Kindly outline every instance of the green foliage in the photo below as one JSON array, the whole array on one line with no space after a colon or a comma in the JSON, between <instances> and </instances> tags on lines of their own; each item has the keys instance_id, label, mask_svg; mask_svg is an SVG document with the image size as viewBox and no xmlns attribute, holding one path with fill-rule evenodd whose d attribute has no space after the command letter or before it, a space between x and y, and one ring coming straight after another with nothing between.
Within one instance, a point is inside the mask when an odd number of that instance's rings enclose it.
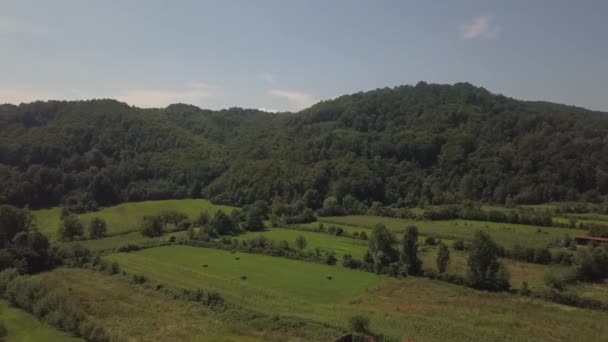
<instances>
[{"instance_id":1,"label":"green foliage","mask_svg":"<svg viewBox=\"0 0 608 342\"><path fill-rule=\"evenodd\" d=\"M215 234L220 235L233 235L239 231L238 223L234 221L232 217L226 214L222 211L218 210L210 221L209 226Z\"/></svg>"},{"instance_id":2,"label":"green foliage","mask_svg":"<svg viewBox=\"0 0 608 342\"><path fill-rule=\"evenodd\" d=\"M575 262L577 266L577 278L586 281L599 281L608 277L608 247L590 247L586 248L582 248L577 251Z\"/></svg>"},{"instance_id":3,"label":"green foliage","mask_svg":"<svg viewBox=\"0 0 608 342\"><path fill-rule=\"evenodd\" d=\"M499 254L499 250L498 246L490 236L486 232L478 231L475 236L468 250L467 271L467 276L470 286L475 288L488 290L499 291L508 290L510 286L509 282L510 276L507 270L502 263L498 260Z\"/></svg>"},{"instance_id":4,"label":"green foliage","mask_svg":"<svg viewBox=\"0 0 608 342\"><path fill-rule=\"evenodd\" d=\"M360 333L364 334L370 332L370 322L369 318L366 317L361 315L354 315L356 316L352 316L349 320L349 326L350 330L356 333Z\"/></svg>"},{"instance_id":5,"label":"green foliage","mask_svg":"<svg viewBox=\"0 0 608 342\"><path fill-rule=\"evenodd\" d=\"M337 199L333 196L329 196L324 200L323 205L316 213L320 216L336 216L345 215L346 213L345 209L339 204Z\"/></svg>"},{"instance_id":6,"label":"green foliage","mask_svg":"<svg viewBox=\"0 0 608 342\"><path fill-rule=\"evenodd\" d=\"M0 290L0 295L6 299L13 305L33 314L39 318L64 331L69 332L77 336L81 336L87 340L97 342L105 342L111 340L105 332L103 328L99 326L87 317L88 316L72 305L67 296L62 293L55 291L50 291L40 279L33 278L26 276L18 276L11 270L6 270L0 273Z\"/></svg>"},{"instance_id":7,"label":"green foliage","mask_svg":"<svg viewBox=\"0 0 608 342\"><path fill-rule=\"evenodd\" d=\"M443 243L440 243L436 260L437 269L440 273L444 273L447 269L448 266L450 262L450 253L449 249L447 245Z\"/></svg>"},{"instance_id":8,"label":"green foliage","mask_svg":"<svg viewBox=\"0 0 608 342\"><path fill-rule=\"evenodd\" d=\"M18 233L14 238L12 244L9 246L9 250L13 255L15 267L22 273L33 273L45 270L52 266L53 261L50 255L49 246L49 242L47 238L36 230L32 231Z\"/></svg>"},{"instance_id":9,"label":"green foliage","mask_svg":"<svg viewBox=\"0 0 608 342\"><path fill-rule=\"evenodd\" d=\"M105 220L101 218L97 217L95 217L90 221L89 226L89 238L92 239L97 239L105 237L107 233L107 225Z\"/></svg>"},{"instance_id":10,"label":"green foliage","mask_svg":"<svg viewBox=\"0 0 608 342\"><path fill-rule=\"evenodd\" d=\"M74 101L68 102L51 101L0 107L0 171L4 185L0 190L0 202L35 208L63 204L78 213L121 202L204 196L220 203L247 204L259 199L270 201L277 197L291 203L301 199L312 210L320 209L323 198L335 197L337 204L321 210L359 212L373 202L404 207L424 203L432 205L467 199L486 202L517 204L570 200L597 201L608 193L608 175L602 166L608 163L604 138L608 131L608 120L604 114L568 106L511 99L465 83L446 85L420 83L415 86L401 86L348 95L320 103L297 114L284 116L236 108L219 111L209 111L186 105L173 105L163 109L141 109L111 100ZM569 169L577 165L585 165L585 172L573 176Z\"/></svg>"},{"instance_id":11,"label":"green foliage","mask_svg":"<svg viewBox=\"0 0 608 342\"><path fill-rule=\"evenodd\" d=\"M418 228L412 225L407 227L403 235L401 260L407 267L408 274L413 275L419 275L422 270L422 262L418 255Z\"/></svg>"},{"instance_id":12,"label":"green foliage","mask_svg":"<svg viewBox=\"0 0 608 342\"><path fill-rule=\"evenodd\" d=\"M296 238L295 243L297 248L301 250L303 250L307 245L307 241L305 237L301 235L300 235Z\"/></svg>"},{"instance_id":13,"label":"green foliage","mask_svg":"<svg viewBox=\"0 0 608 342\"><path fill-rule=\"evenodd\" d=\"M70 214L62 218L61 224L58 230L58 235L60 240L67 241L78 240L84 237L84 227L76 215Z\"/></svg>"},{"instance_id":14,"label":"green foliage","mask_svg":"<svg viewBox=\"0 0 608 342\"><path fill-rule=\"evenodd\" d=\"M143 236L150 237L156 237L164 235L164 226L162 218L158 216L144 216L142 220L140 229Z\"/></svg>"},{"instance_id":15,"label":"green foliage","mask_svg":"<svg viewBox=\"0 0 608 342\"><path fill-rule=\"evenodd\" d=\"M34 227L32 217L28 210L18 209L12 206L6 205L0 205L0 248L6 247L18 233L26 231Z\"/></svg>"},{"instance_id":16,"label":"green foliage","mask_svg":"<svg viewBox=\"0 0 608 342\"><path fill-rule=\"evenodd\" d=\"M374 228L368 242L369 250L369 255L371 256L377 272L381 271L382 268L387 266L392 263L398 261L399 257L399 253L395 248L396 239L393 233L381 224L377 224Z\"/></svg>"}]
</instances>

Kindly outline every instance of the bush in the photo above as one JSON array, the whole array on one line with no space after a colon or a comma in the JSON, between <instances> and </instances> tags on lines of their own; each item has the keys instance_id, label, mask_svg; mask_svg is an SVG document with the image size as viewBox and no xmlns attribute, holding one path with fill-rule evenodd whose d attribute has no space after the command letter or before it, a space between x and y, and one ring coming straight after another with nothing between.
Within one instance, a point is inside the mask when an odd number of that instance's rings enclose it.
<instances>
[{"instance_id":1,"label":"bush","mask_svg":"<svg viewBox=\"0 0 608 342\"><path fill-rule=\"evenodd\" d=\"M117 252L130 252L137 251L141 249L141 246L134 244L129 244L121 246L117 250Z\"/></svg>"},{"instance_id":2,"label":"bush","mask_svg":"<svg viewBox=\"0 0 608 342\"><path fill-rule=\"evenodd\" d=\"M335 265L337 263L337 259L333 253L328 253L325 259L325 263L329 265Z\"/></svg>"},{"instance_id":3,"label":"bush","mask_svg":"<svg viewBox=\"0 0 608 342\"><path fill-rule=\"evenodd\" d=\"M460 251L464 251L465 249L465 244L463 240L456 240L455 242L454 240L453 246L452 246L454 250Z\"/></svg>"},{"instance_id":4,"label":"bush","mask_svg":"<svg viewBox=\"0 0 608 342\"><path fill-rule=\"evenodd\" d=\"M362 333L364 334L369 332L370 322L369 318L366 317L361 315L355 315L349 319L349 326L352 331L358 333Z\"/></svg>"},{"instance_id":5,"label":"bush","mask_svg":"<svg viewBox=\"0 0 608 342\"><path fill-rule=\"evenodd\" d=\"M342 265L345 267L353 269L357 269L361 268L362 264L363 263L359 260L353 258L352 255L348 254L344 254L343 257Z\"/></svg>"},{"instance_id":6,"label":"bush","mask_svg":"<svg viewBox=\"0 0 608 342\"><path fill-rule=\"evenodd\" d=\"M427 236L425 239L425 244L429 246L435 246L440 243L439 242L437 239L431 236Z\"/></svg>"}]
</instances>

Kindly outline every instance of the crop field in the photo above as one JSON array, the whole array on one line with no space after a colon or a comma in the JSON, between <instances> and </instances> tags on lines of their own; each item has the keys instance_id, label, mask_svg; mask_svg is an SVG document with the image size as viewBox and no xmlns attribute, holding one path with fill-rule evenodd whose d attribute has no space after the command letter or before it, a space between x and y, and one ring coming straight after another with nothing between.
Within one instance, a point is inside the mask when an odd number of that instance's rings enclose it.
<instances>
[{"instance_id":1,"label":"crop field","mask_svg":"<svg viewBox=\"0 0 608 342\"><path fill-rule=\"evenodd\" d=\"M12 307L5 301L0 301L0 322L4 325L7 330L7 336L6 341L17 342L41 341L50 342L76 342L84 340L71 336L37 320L37 318L19 309Z\"/></svg>"},{"instance_id":2,"label":"crop field","mask_svg":"<svg viewBox=\"0 0 608 342\"><path fill-rule=\"evenodd\" d=\"M344 237L341 237L327 234L289 229L273 228L266 231L260 232L253 232L244 234L239 236L240 239L248 239L259 236L263 236L271 240L279 241L283 240L287 241L291 247L295 247L295 241L297 237L302 236L306 239L307 245L306 249L313 249L318 248L324 251L333 252L339 259L345 254L350 254L357 258L361 259L367 250L368 245L367 241Z\"/></svg>"},{"instance_id":3,"label":"crop field","mask_svg":"<svg viewBox=\"0 0 608 342\"><path fill-rule=\"evenodd\" d=\"M137 230L143 216L156 214L166 211L175 210L187 214L190 218L194 218L199 215L202 211L206 211L212 214L218 210L222 210L228 213L237 208L226 206L212 204L210 201L201 199L184 199L180 200L168 200L156 201L134 202L126 203L111 207L95 212L77 215L86 228L93 217L99 217L104 219L107 223L109 235L117 235L135 231ZM56 233L60 224L60 218L61 208L55 207L56 208L32 211L38 225L40 231L54 240L56 237Z\"/></svg>"},{"instance_id":4,"label":"crop field","mask_svg":"<svg viewBox=\"0 0 608 342\"><path fill-rule=\"evenodd\" d=\"M421 235L429 235L440 238L470 240L478 229L487 231L498 243L506 247L511 247L517 244L529 247L546 247L557 240L561 239L565 236L584 235L586 231L578 229L574 229L551 227L540 227L525 225L502 223L462 220L432 221L422 221L360 215L362 216L321 217L318 221L330 224L343 224L351 226L373 227L380 222L396 233L400 233L409 225L416 225L419 229Z\"/></svg>"},{"instance_id":5,"label":"crop field","mask_svg":"<svg viewBox=\"0 0 608 342\"><path fill-rule=\"evenodd\" d=\"M111 255L109 259L118 261L127 271L146 275L152 279L180 287L195 289L216 289L230 301L262 312L288 315L344 327L349 317L362 313L370 317L373 327L396 338L407 337L422 341L519 341L532 339L536 341L560 341L583 337L608 336L608 313L572 308L514 295L481 292L454 285L422 278L392 279L350 270L337 266L327 266L263 256L182 246L173 246L148 249L133 253ZM333 274L333 280L326 280L325 274ZM249 276L246 280L239 279L242 274ZM360 285L369 278L369 286Z\"/></svg>"}]
</instances>

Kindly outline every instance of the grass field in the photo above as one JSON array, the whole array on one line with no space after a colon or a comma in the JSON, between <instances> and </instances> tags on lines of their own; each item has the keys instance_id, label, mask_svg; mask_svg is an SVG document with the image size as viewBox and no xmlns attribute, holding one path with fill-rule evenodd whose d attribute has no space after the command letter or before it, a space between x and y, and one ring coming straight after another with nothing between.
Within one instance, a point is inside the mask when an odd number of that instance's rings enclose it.
<instances>
[{"instance_id":1,"label":"grass field","mask_svg":"<svg viewBox=\"0 0 608 342\"><path fill-rule=\"evenodd\" d=\"M143 236L140 232L134 232L106 237L101 239L67 242L63 242L60 244L65 245L79 244L94 252L108 252L115 251L119 248L126 245L131 244L143 246L155 245L169 241L172 236L174 236L178 239L185 238L187 233L183 231L166 234L160 237L152 238Z\"/></svg>"},{"instance_id":2,"label":"grass field","mask_svg":"<svg viewBox=\"0 0 608 342\"><path fill-rule=\"evenodd\" d=\"M339 237L327 234L294 230L292 229L280 229L274 228L264 232L248 233L240 236L240 238L250 238L256 236L264 236L274 241L286 240L293 246L293 242L297 236L304 236L308 243L308 249L313 249L316 247L326 251L333 251L339 259L345 254L350 254L357 258L361 259L367 250L367 241L357 240L351 238ZM524 281L527 282L530 288L539 288L544 286L544 276L546 271L551 267L561 267L535 264L506 259L502 259L511 274L511 283L514 288L520 288ZM466 273L467 261L467 256L466 252L450 250L451 256L451 261L448 267L448 271L454 273L463 275ZM436 269L436 265L437 247L424 246L420 240L421 259L425 268Z\"/></svg>"},{"instance_id":3,"label":"grass field","mask_svg":"<svg viewBox=\"0 0 608 342\"><path fill-rule=\"evenodd\" d=\"M417 341L526 341L602 340L608 337L608 313L577 309L509 294L497 294L477 291L446 283L421 278L391 279L346 269L255 255L239 254L240 260L234 260L234 255L227 252L184 246L174 246L149 249L134 253L111 255L111 259L119 262L128 271L147 275L152 279L187 288L216 288L231 302L268 313L287 314L310 320L345 326L348 318L357 313L370 317L372 328L396 338L409 337ZM363 276L372 277L370 286L361 286ZM246 281L238 278L247 270L252 271ZM328 269L335 278L331 281L324 279ZM341 284L333 288L333 281ZM201 267L206 261L208 268ZM249 262L245 268L243 261Z\"/></svg>"},{"instance_id":4,"label":"grass field","mask_svg":"<svg viewBox=\"0 0 608 342\"><path fill-rule=\"evenodd\" d=\"M133 253L122 253L109 256L111 260L117 261L128 270L136 273L147 274L153 278L174 279L186 286L197 285L204 288L209 288L241 297L244 292L252 295L251 300L271 298L275 296L298 299L307 303L336 303L361 293L368 289L379 285L382 281L382 277L365 272L351 271L342 267L324 265L261 255L239 253L233 254L227 251L176 245L148 249ZM242 280L240 276L247 276L247 280ZM327 278L328 274L332 276L331 280ZM204 269L203 264L209 266Z\"/></svg>"},{"instance_id":5,"label":"grass field","mask_svg":"<svg viewBox=\"0 0 608 342\"><path fill-rule=\"evenodd\" d=\"M240 321L229 317L221 316L194 303L171 299L152 290L131 285L119 276L112 277L93 271L81 269L58 269L38 275L50 287L70 291L70 298L76 306L81 307L86 313L94 318L114 336L126 337L130 341L284 341L286 336L252 326L246 321ZM47 341L42 339L33 341Z\"/></svg>"},{"instance_id":6,"label":"grass field","mask_svg":"<svg viewBox=\"0 0 608 342\"><path fill-rule=\"evenodd\" d=\"M260 232L253 232L240 235L238 239L249 239L258 236L264 236L269 239L277 241L286 240L290 246L295 248L295 241L298 236L302 236L306 239L307 243L306 249L313 249L318 248L324 251L335 253L340 260L344 254L350 254L357 258L361 259L367 250L368 242L363 240L358 240L350 238L335 236L327 234L289 229L273 228L266 231Z\"/></svg>"},{"instance_id":7,"label":"grass field","mask_svg":"<svg viewBox=\"0 0 608 342\"><path fill-rule=\"evenodd\" d=\"M462 220L436 221L422 221L361 215L360 216L322 217L318 220L327 224L342 224L350 226L358 226L371 228L380 222L396 233L400 233L409 225L416 225L419 229L421 235L427 235L447 239L456 239L471 240L476 230L484 230L491 234L498 243L506 247L511 247L517 244L530 247L546 247L566 235L572 236L585 234L584 230L550 227L540 227L524 225Z\"/></svg>"},{"instance_id":8,"label":"grass field","mask_svg":"<svg viewBox=\"0 0 608 342\"><path fill-rule=\"evenodd\" d=\"M228 213L237 208L226 206L213 204L209 201L201 199L184 199L180 200L168 200L156 201L134 202L126 203L111 207L106 208L96 212L87 213L79 215L79 218L86 228L93 217L99 217L105 219L107 223L109 235L117 235L135 231L138 229L142 217L148 215L152 215L171 210L176 210L187 214L190 218L194 218L199 215L202 211L206 211L212 214L218 210L222 210ZM32 211L40 231L54 240L56 237L56 233L60 224L60 218L61 208L57 207L55 208Z\"/></svg>"},{"instance_id":9,"label":"grass field","mask_svg":"<svg viewBox=\"0 0 608 342\"><path fill-rule=\"evenodd\" d=\"M7 328L8 334L5 341L18 342L32 342L36 341L55 342L75 342L84 340L71 336L37 320L37 318L19 309L11 307L7 302L0 300L0 321Z\"/></svg>"}]
</instances>

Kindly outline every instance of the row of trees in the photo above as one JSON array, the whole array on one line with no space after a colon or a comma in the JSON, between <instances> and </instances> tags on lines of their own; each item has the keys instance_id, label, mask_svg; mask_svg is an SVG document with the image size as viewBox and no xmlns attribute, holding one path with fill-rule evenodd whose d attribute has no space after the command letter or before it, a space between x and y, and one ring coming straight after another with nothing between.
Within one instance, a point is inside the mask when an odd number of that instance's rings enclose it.
<instances>
[{"instance_id":1,"label":"row of trees","mask_svg":"<svg viewBox=\"0 0 608 342\"><path fill-rule=\"evenodd\" d=\"M398 241L392 232L379 223L374 229L369 240L369 249L362 263L372 264L376 272L387 272L394 275L422 275L424 272L418 249L418 229L414 226L407 227L400 242L401 249L394 248ZM469 286L480 289L499 291L509 290L510 285L509 281L510 277L507 269L499 260L500 248L488 233L478 230L468 248L468 252L466 281ZM450 254L448 246L440 242L436 262L437 269L441 273L445 273L450 262ZM344 262L347 267L357 265L349 255Z\"/></svg>"},{"instance_id":2,"label":"row of trees","mask_svg":"<svg viewBox=\"0 0 608 342\"><path fill-rule=\"evenodd\" d=\"M70 213L66 215L62 215L61 222L58 232L59 239L63 241L70 241L87 239L99 239L107 236L107 224L104 219L97 217L93 217L90 221L85 233L85 227L76 215Z\"/></svg>"}]
</instances>

